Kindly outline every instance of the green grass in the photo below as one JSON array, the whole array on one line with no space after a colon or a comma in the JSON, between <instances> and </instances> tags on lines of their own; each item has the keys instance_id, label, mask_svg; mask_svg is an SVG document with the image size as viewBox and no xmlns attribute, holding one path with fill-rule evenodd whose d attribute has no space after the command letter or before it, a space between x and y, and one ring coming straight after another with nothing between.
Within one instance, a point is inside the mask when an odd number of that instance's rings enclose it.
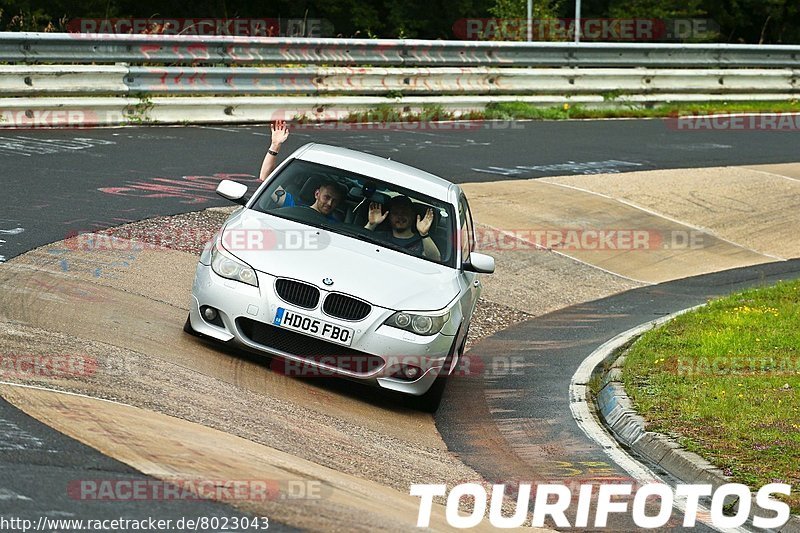
<instances>
[{"instance_id":1,"label":"green grass","mask_svg":"<svg viewBox=\"0 0 800 533\"><path fill-rule=\"evenodd\" d=\"M554 107L541 107L523 102L490 103L483 114L485 119L544 119L548 120L602 118L651 118L701 114L757 112L800 112L800 102L793 100L770 102L757 101L745 102L718 102L666 104L646 108L631 106L599 109L567 104Z\"/></svg>"},{"instance_id":2,"label":"green grass","mask_svg":"<svg viewBox=\"0 0 800 533\"><path fill-rule=\"evenodd\" d=\"M773 102L754 101L750 102L715 102L684 104L666 104L648 108L631 106L599 109L567 104L550 107L543 107L523 102L489 103L483 111L477 111L457 116L438 105L425 105L419 113L404 112L397 104L383 104L368 110L350 113L343 121L348 123L375 122L385 123L392 122L405 122L458 120L519 120L523 119L544 120L584 119L599 118L653 118L716 113L771 112L800 112L800 102L792 100ZM314 122L307 119L298 119L299 122Z\"/></svg>"},{"instance_id":3,"label":"green grass","mask_svg":"<svg viewBox=\"0 0 800 533\"><path fill-rule=\"evenodd\" d=\"M703 456L737 481L755 488L774 481L793 485L793 494L787 500L795 514L800 511L800 341L800 281L781 282L773 287L751 290L714 301L699 310L677 317L662 327L644 334L628 351L623 374L625 389L648 422L648 429L676 437L684 447Z\"/></svg>"},{"instance_id":4,"label":"green grass","mask_svg":"<svg viewBox=\"0 0 800 533\"><path fill-rule=\"evenodd\" d=\"M375 108L361 112L350 113L344 122L382 122L439 121L452 120L456 117L453 113L446 111L441 105L424 105L420 113L405 113L400 109L390 104L383 104ZM459 117L464 119L475 118L482 118L478 115L471 114L465 117Z\"/></svg>"}]
</instances>

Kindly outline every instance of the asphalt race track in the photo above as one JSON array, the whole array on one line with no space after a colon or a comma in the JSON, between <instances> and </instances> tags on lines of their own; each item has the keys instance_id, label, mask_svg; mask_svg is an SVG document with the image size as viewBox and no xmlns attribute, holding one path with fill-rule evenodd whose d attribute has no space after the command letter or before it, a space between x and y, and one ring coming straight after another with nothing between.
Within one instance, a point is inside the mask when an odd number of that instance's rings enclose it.
<instances>
[{"instance_id":1,"label":"asphalt race track","mask_svg":"<svg viewBox=\"0 0 800 533\"><path fill-rule=\"evenodd\" d=\"M57 519L66 519L78 517L112 520L122 517L138 518L151 517L176 523L183 517L214 517L221 520L247 516L219 503L186 499L164 500L118 500L112 505L80 498L82 487L76 480L108 479L143 484L153 480L124 464L105 456L94 449L69 438L14 408L0 398L0 431L3 437L0 446L0 469L3 481L0 487L0 515L23 517L39 516ZM274 522L269 529L292 531L292 529ZM92 487L84 487L85 493L92 492ZM40 528L40 532L52 530Z\"/></svg>"},{"instance_id":2,"label":"asphalt race track","mask_svg":"<svg viewBox=\"0 0 800 533\"><path fill-rule=\"evenodd\" d=\"M0 232L24 227L22 234L4 235L0 255L7 259L33 248L64 238L71 231L92 230L159 215L167 215L225 204L212 192L220 174L228 174L241 179L257 175L268 141L268 127L216 128L180 127L23 131L0 130L3 189ZM282 151L289 152L308 142L321 142L353 148L413 164L458 183L590 173L792 162L797 140L794 132L724 131L675 131L663 120L622 120L618 121L530 122L489 122L474 130L458 123L447 129L429 131L385 130L342 131L306 128L292 133Z\"/></svg>"},{"instance_id":3,"label":"asphalt race track","mask_svg":"<svg viewBox=\"0 0 800 533\"><path fill-rule=\"evenodd\" d=\"M487 338L468 353L473 364L489 366L512 355L516 371L480 371L452 380L434 424L451 454L490 482L572 483L591 479L621 480L627 475L577 427L569 412L569 381L581 361L595 348L626 329L736 290L800 276L800 264L797 260L777 261L797 255L737 247L741 267L718 272L692 264L681 279L623 277L631 290L608 290L606 297L557 308ZM218 180L228 177L256 186L255 177L268 142L268 128L250 126L0 131L3 193L0 202L0 261L15 265L13 258L81 231L93 231L156 216L190 212L227 204L213 193ZM495 182L559 176L587 176L656 170L794 163L796 144L793 132L676 131L660 120L489 123L476 127L462 124L426 129L355 129L342 131L308 128L292 132L281 156L307 142L322 142L363 150L418 166L465 186L470 196ZM103 505L74 498L63 487L78 478L150 479L127 464L97 451L90 440L75 441L0 400L0 515L67 517L155 516L165 519L192 516L248 516L221 504L203 501L158 502L134 501ZM32 315L40 304L33 300L14 308L14 295L1 296L0 322L44 327L34 318L14 312L29 307ZM320 386L321 394L351 395L338 384ZM612 523L613 530L632 530L636 527L622 516ZM394 406L365 395L380 410L392 414ZM680 530L681 516L675 512L668 528ZM211 377L227 380L224 370L204 370ZM10 287L14 279L10 274L0 277L0 286ZM539 180L542 189L564 185ZM281 520L272 520L271 528L282 528ZM580 267L593 265L580 256ZM77 311L66 306L65 315Z\"/></svg>"},{"instance_id":4,"label":"asphalt race track","mask_svg":"<svg viewBox=\"0 0 800 533\"><path fill-rule=\"evenodd\" d=\"M584 434L569 416L570 408L569 386L573 373L590 352L618 334L644 323L705 302L709 299L747 288L800 277L800 259L708 274L628 291L606 298L566 308L523 323L499 333L478 345L470 355L487 363L497 359L503 360L511 354L519 356L519 365L527 371L488 372L489 376L471 375L454 380L436 417L437 426L449 448L488 480L497 483L578 483L600 478L610 482L630 482L630 475L610 462L608 456ZM678 528L683 517L675 513L669 526ZM613 527L628 530L636 529L632 523L618 523Z\"/></svg>"}]
</instances>

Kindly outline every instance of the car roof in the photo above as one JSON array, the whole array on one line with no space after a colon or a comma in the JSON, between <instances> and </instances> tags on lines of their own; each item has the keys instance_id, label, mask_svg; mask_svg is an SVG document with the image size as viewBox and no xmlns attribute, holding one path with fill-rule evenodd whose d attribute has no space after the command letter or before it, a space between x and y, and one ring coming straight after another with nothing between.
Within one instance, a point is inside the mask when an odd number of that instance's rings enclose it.
<instances>
[{"instance_id":1,"label":"car roof","mask_svg":"<svg viewBox=\"0 0 800 533\"><path fill-rule=\"evenodd\" d=\"M406 188L443 201L448 201L448 191L453 184L442 178L411 166L374 155L345 148L315 143L311 143L298 150L297 159L313 162L330 166L372 177L391 184Z\"/></svg>"}]
</instances>

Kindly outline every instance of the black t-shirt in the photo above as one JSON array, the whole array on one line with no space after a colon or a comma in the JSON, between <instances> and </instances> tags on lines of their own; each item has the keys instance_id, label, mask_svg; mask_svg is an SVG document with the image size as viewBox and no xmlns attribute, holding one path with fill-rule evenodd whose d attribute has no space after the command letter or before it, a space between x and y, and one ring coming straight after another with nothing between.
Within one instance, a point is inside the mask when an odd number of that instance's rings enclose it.
<instances>
[{"instance_id":1,"label":"black t-shirt","mask_svg":"<svg viewBox=\"0 0 800 533\"><path fill-rule=\"evenodd\" d=\"M379 232L381 238L395 245L403 248L414 254L422 255L424 249L422 240L418 234L416 234L409 238L396 238L391 231L385 231L383 232Z\"/></svg>"}]
</instances>

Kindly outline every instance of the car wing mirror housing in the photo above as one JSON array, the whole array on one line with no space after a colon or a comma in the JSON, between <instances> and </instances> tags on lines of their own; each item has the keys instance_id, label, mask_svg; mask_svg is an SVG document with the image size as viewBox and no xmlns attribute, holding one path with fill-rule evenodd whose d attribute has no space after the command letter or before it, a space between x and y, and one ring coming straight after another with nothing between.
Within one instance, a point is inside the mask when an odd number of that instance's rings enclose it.
<instances>
[{"instance_id":1,"label":"car wing mirror housing","mask_svg":"<svg viewBox=\"0 0 800 533\"><path fill-rule=\"evenodd\" d=\"M216 193L225 198L238 204L245 205L247 201L246 194L247 196L248 189L247 185L229 180L222 180L216 188Z\"/></svg>"},{"instance_id":2,"label":"car wing mirror housing","mask_svg":"<svg viewBox=\"0 0 800 533\"><path fill-rule=\"evenodd\" d=\"M492 274L495 270L495 261L493 257L482 253L472 252L470 255L468 260L464 262L463 266L464 270L480 273Z\"/></svg>"}]
</instances>

